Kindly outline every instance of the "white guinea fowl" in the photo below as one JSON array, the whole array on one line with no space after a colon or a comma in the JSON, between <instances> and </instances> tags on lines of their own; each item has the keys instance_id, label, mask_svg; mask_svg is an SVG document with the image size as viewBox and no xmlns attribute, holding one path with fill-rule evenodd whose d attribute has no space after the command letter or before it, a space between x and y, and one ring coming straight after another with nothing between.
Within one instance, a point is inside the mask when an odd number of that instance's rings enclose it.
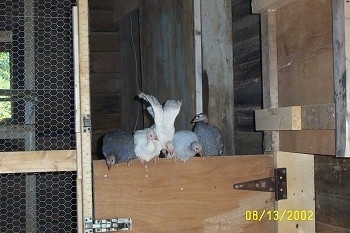
<instances>
[{"instance_id":1,"label":"white guinea fowl","mask_svg":"<svg viewBox=\"0 0 350 233\"><path fill-rule=\"evenodd\" d=\"M164 103L163 107L159 102L154 96L150 95L140 92L138 96L143 99L147 101L151 106L147 107L147 109L150 114L154 119L154 123L151 127L156 133L163 149L167 149L167 143L171 142L173 138L175 132L175 128L174 123L176 118L179 113L181 108L182 102L178 100L168 100Z\"/></svg>"},{"instance_id":2,"label":"white guinea fowl","mask_svg":"<svg viewBox=\"0 0 350 233\"><path fill-rule=\"evenodd\" d=\"M154 158L157 158L162 148L160 143L158 140L157 134L150 128L146 128L144 129L135 131L133 137L134 135L134 151L136 155L139 159L142 164L149 161Z\"/></svg>"},{"instance_id":3,"label":"white guinea fowl","mask_svg":"<svg viewBox=\"0 0 350 233\"><path fill-rule=\"evenodd\" d=\"M197 134L200 144L201 142L202 148L202 154L203 156L207 156L222 155L224 150L223 136L222 135L221 131L216 127L208 124L208 117L203 113L199 113L201 114L196 115L192 121L195 125L193 131Z\"/></svg>"},{"instance_id":4,"label":"white guinea fowl","mask_svg":"<svg viewBox=\"0 0 350 233\"><path fill-rule=\"evenodd\" d=\"M176 132L175 132L172 143L169 147L172 152L172 155L178 158L184 162L186 162L189 158L193 157L197 154L201 154L202 148L201 144L199 143L197 135L193 132L189 130L181 130Z\"/></svg>"}]
</instances>

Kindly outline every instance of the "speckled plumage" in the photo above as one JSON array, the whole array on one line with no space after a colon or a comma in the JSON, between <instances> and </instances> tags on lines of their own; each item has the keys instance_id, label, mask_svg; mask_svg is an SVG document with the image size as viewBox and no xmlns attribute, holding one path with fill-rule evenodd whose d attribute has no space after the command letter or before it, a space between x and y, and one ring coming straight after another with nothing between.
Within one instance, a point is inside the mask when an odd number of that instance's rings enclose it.
<instances>
[{"instance_id":1,"label":"speckled plumage","mask_svg":"<svg viewBox=\"0 0 350 233\"><path fill-rule=\"evenodd\" d=\"M195 156L197 153L201 153L202 148L200 143L199 143L197 135L193 132L189 130L181 130L176 132L175 132L172 143L173 149L173 155L175 156L184 162L190 158Z\"/></svg>"},{"instance_id":2,"label":"speckled plumage","mask_svg":"<svg viewBox=\"0 0 350 233\"><path fill-rule=\"evenodd\" d=\"M223 135L222 134L220 130L216 127L208 124L208 120L207 116L203 113L199 113L193 120L193 124L194 122L195 124L193 131L197 134L199 142L201 143L202 147L202 152L203 156L209 156L222 155L224 151Z\"/></svg>"},{"instance_id":3,"label":"speckled plumage","mask_svg":"<svg viewBox=\"0 0 350 233\"><path fill-rule=\"evenodd\" d=\"M119 130L114 130L104 135L103 140L102 152L106 159L106 162L109 169L114 165L119 163L124 162L130 163L132 160L137 158L134 149L134 141L132 133Z\"/></svg>"}]
</instances>

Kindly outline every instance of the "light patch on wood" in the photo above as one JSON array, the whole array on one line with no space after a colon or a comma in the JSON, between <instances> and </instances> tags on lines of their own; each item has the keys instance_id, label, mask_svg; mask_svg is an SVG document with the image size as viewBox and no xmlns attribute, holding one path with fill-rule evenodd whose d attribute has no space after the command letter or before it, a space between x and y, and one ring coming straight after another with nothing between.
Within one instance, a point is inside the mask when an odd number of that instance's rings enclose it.
<instances>
[{"instance_id":1,"label":"light patch on wood","mask_svg":"<svg viewBox=\"0 0 350 233\"><path fill-rule=\"evenodd\" d=\"M133 232L226 232L273 232L274 223L264 218L261 222L255 221L246 221L244 211L268 209L273 210L274 200L272 193L263 193L251 191L233 189L233 184L245 181L271 176L273 168L273 157L266 155L243 156L196 157L189 159L186 163L180 162L175 163L173 159L160 159L156 165L149 164L147 171L139 161L134 161L129 167L125 164L121 164L108 170L104 161L94 161L94 188L95 218L99 219L119 217L131 217L133 222Z\"/></svg>"},{"instance_id":2,"label":"light patch on wood","mask_svg":"<svg viewBox=\"0 0 350 233\"><path fill-rule=\"evenodd\" d=\"M293 107L273 108L269 109L255 110L255 116L256 130L301 130L301 106L291 106Z\"/></svg>"},{"instance_id":3,"label":"light patch on wood","mask_svg":"<svg viewBox=\"0 0 350 233\"><path fill-rule=\"evenodd\" d=\"M280 217L286 211L285 217L279 221L275 221L276 225L276 232L315 232L315 199L314 176L314 155L283 152L278 151L274 154L275 164L275 168L286 168L287 172L287 199L276 202L275 208L278 212ZM306 211L306 217L311 217L305 221L295 216L300 215L301 211ZM289 213L294 213L288 221Z\"/></svg>"},{"instance_id":4,"label":"light patch on wood","mask_svg":"<svg viewBox=\"0 0 350 233\"><path fill-rule=\"evenodd\" d=\"M261 200L269 200L274 197L272 193L265 192L260 192L255 196L243 199L239 201L239 207L236 209L204 220L204 233L225 232L254 232L249 221L244 217L247 211L259 211L261 214L264 210L268 211L272 211L273 207L270 202L265 202ZM261 221L260 221L262 225L269 221L265 215Z\"/></svg>"},{"instance_id":5,"label":"light patch on wood","mask_svg":"<svg viewBox=\"0 0 350 233\"><path fill-rule=\"evenodd\" d=\"M252 13L256 14L259 13L263 13L264 11L271 10L276 10L295 1L296 0L252 0Z\"/></svg>"},{"instance_id":6,"label":"light patch on wood","mask_svg":"<svg viewBox=\"0 0 350 233\"><path fill-rule=\"evenodd\" d=\"M38 151L12 152L0 152L0 174L9 173L16 173L39 172L45 172L68 171L76 171L76 150L60 150L56 151Z\"/></svg>"}]
</instances>

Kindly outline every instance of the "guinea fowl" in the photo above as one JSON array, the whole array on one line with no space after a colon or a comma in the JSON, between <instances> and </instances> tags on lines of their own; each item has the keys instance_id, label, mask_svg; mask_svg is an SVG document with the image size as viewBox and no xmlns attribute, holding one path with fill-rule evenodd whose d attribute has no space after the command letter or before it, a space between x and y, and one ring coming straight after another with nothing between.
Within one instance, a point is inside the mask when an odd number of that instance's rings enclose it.
<instances>
[{"instance_id":1,"label":"guinea fowl","mask_svg":"<svg viewBox=\"0 0 350 233\"><path fill-rule=\"evenodd\" d=\"M151 127L157 135L160 143L161 143L162 149L167 149L167 143L171 142L173 138L175 131L174 123L176 118L179 113L181 108L182 102L178 100L168 100L164 103L163 107L159 102L154 96L150 95L140 92L138 96L143 99L150 103L151 106L147 107L147 109L150 114L154 119L154 123Z\"/></svg>"},{"instance_id":2,"label":"guinea fowl","mask_svg":"<svg viewBox=\"0 0 350 233\"><path fill-rule=\"evenodd\" d=\"M122 162L127 162L129 166L129 164L132 160L137 158L134 149L134 141L133 137L131 133L120 130L116 130L106 133L103 138L103 142L102 151L105 158L108 169L110 169L113 165L117 165Z\"/></svg>"},{"instance_id":3,"label":"guinea fowl","mask_svg":"<svg viewBox=\"0 0 350 233\"><path fill-rule=\"evenodd\" d=\"M146 128L144 129L135 131L133 137L134 135L134 146L135 144L134 150L135 154L143 165L145 161L147 162L154 158L158 158L159 154L162 149L160 142L158 140L157 134L150 128Z\"/></svg>"},{"instance_id":4,"label":"guinea fowl","mask_svg":"<svg viewBox=\"0 0 350 233\"><path fill-rule=\"evenodd\" d=\"M193 132L189 130L182 130L175 132L172 143L169 147L172 152L171 151L172 156L175 156L175 158L178 158L184 162L186 162L189 158L193 157L197 154L201 154L202 148L201 144L199 143L197 135Z\"/></svg>"},{"instance_id":5,"label":"guinea fowl","mask_svg":"<svg viewBox=\"0 0 350 233\"><path fill-rule=\"evenodd\" d=\"M196 115L192 121L195 125L193 131L197 134L200 144L201 142L202 148L202 154L203 156L207 156L222 155L224 150L223 136L222 135L221 131L216 127L209 124L208 123L208 117L203 113L199 113L201 114Z\"/></svg>"}]
</instances>

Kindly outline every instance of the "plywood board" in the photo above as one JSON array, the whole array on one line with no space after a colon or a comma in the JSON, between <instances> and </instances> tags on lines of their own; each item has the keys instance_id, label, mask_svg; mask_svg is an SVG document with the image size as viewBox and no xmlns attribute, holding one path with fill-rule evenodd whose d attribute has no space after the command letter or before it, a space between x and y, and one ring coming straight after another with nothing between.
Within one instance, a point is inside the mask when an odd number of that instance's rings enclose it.
<instances>
[{"instance_id":1,"label":"plywood board","mask_svg":"<svg viewBox=\"0 0 350 233\"><path fill-rule=\"evenodd\" d=\"M314 178L314 155L283 152L275 152L275 166L278 168L286 168L287 172L287 199L276 202L276 211L278 211L278 221L276 221L276 232L315 232L315 201Z\"/></svg>"},{"instance_id":2,"label":"plywood board","mask_svg":"<svg viewBox=\"0 0 350 233\"><path fill-rule=\"evenodd\" d=\"M272 193L238 190L233 190L233 184L250 180L272 176L273 164L272 156L262 155L255 156L240 156L200 157L192 158L185 163L181 162L176 163L171 159L160 159L157 165L148 164L148 172L138 161L134 161L128 168L125 163L108 171L104 160L94 161L94 191L95 219L122 217L131 217L133 222L133 232L226 232L274 232L273 227L274 223L265 218L260 221L246 221L245 216L246 211L273 210L274 197Z\"/></svg>"}]
</instances>

